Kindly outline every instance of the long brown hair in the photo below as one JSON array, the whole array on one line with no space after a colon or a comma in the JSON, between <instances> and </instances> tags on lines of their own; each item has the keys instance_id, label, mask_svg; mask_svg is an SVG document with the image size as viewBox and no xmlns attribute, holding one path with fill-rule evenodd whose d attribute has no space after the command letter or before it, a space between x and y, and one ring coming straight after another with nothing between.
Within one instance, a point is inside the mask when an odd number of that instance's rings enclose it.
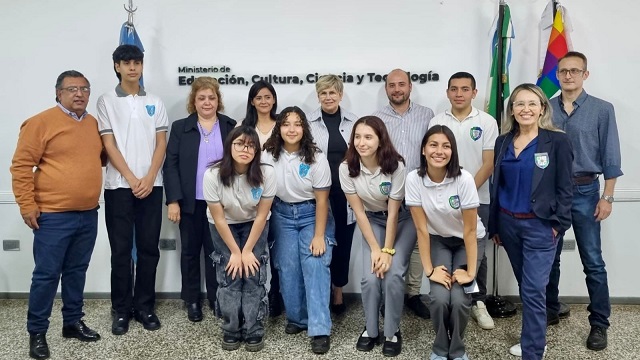
<instances>
[{"instance_id":1,"label":"long brown hair","mask_svg":"<svg viewBox=\"0 0 640 360\"><path fill-rule=\"evenodd\" d=\"M356 120L350 137L349 146L345 155L345 160L348 166L350 177L356 177L360 175L360 156L355 147L354 142L355 133L358 126L362 124L371 127L374 131L379 141L379 147L376 151L377 159L382 173L386 175L394 173L397 169L400 161L404 163L404 159L396 150L393 145L385 125L381 119L375 116L366 116Z\"/></svg>"}]
</instances>

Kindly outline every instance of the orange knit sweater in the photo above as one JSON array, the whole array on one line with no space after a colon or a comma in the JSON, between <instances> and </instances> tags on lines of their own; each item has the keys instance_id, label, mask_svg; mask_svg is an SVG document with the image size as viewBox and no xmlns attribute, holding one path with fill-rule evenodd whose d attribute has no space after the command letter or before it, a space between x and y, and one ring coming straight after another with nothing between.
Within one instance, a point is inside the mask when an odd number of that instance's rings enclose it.
<instances>
[{"instance_id":1,"label":"orange knit sweater","mask_svg":"<svg viewBox=\"0 0 640 360\"><path fill-rule=\"evenodd\" d=\"M80 123L63 112L60 108L56 106L32 117L22 124L16 149L11 166L13 192L23 215L38 209L42 212L84 211L97 207L102 185L102 172L100 155L102 146L96 119L88 113Z\"/></svg>"}]
</instances>

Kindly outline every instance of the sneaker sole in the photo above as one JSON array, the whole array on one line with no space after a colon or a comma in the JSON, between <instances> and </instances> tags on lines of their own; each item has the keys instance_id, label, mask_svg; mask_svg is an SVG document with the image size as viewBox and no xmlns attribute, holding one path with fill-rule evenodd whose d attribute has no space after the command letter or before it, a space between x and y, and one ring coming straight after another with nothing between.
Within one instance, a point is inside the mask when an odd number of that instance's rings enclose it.
<instances>
[{"instance_id":1,"label":"sneaker sole","mask_svg":"<svg viewBox=\"0 0 640 360\"><path fill-rule=\"evenodd\" d=\"M256 352L261 351L264 347L264 340L259 343L255 344L245 344L245 350L249 352Z\"/></svg>"},{"instance_id":2,"label":"sneaker sole","mask_svg":"<svg viewBox=\"0 0 640 360\"><path fill-rule=\"evenodd\" d=\"M235 343L230 343L222 342L222 344L221 346L223 350L229 351L233 351L239 349L241 345L240 341L239 341Z\"/></svg>"}]
</instances>

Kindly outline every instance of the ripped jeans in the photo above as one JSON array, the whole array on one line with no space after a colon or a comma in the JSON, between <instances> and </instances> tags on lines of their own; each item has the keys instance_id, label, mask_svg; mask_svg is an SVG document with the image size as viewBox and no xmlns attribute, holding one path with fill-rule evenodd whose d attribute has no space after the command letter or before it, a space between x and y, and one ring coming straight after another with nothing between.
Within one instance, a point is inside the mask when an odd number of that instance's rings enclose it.
<instances>
[{"instance_id":1,"label":"ripped jeans","mask_svg":"<svg viewBox=\"0 0 640 360\"><path fill-rule=\"evenodd\" d=\"M223 321L221 326L224 335L229 335L239 339L260 336L264 336L264 327L263 320L267 312L268 300L266 293L267 267L269 257L267 251L267 237L269 226L268 221L253 249L253 253L260 263L259 271L254 275L232 278L225 270L229 260L231 253L218 232L214 224L210 224L210 227L214 250L211 255L214 265L219 286L217 292L216 311ZM244 223L228 225L239 248L243 249L253 225L253 221ZM243 324L239 322L244 319Z\"/></svg>"}]
</instances>

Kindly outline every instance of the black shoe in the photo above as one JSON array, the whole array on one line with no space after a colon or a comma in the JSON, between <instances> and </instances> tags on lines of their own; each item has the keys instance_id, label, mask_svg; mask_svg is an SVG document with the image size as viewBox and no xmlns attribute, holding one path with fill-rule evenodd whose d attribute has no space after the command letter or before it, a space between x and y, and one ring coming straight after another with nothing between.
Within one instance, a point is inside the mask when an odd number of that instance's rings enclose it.
<instances>
[{"instance_id":1,"label":"black shoe","mask_svg":"<svg viewBox=\"0 0 640 360\"><path fill-rule=\"evenodd\" d=\"M262 350L264 347L264 340L262 336L253 336L245 339L245 350L251 352L256 352Z\"/></svg>"},{"instance_id":2,"label":"black shoe","mask_svg":"<svg viewBox=\"0 0 640 360\"><path fill-rule=\"evenodd\" d=\"M158 330L161 326L160 321L156 314L152 311L137 310L134 313L135 320L139 322L143 325L144 329L151 331Z\"/></svg>"},{"instance_id":3,"label":"black shoe","mask_svg":"<svg viewBox=\"0 0 640 360\"><path fill-rule=\"evenodd\" d=\"M429 310L425 304L421 301L420 295L413 295L415 296L408 297L405 301L405 305L414 312L415 315L421 318L426 319L430 319L430 314Z\"/></svg>"},{"instance_id":4,"label":"black shoe","mask_svg":"<svg viewBox=\"0 0 640 360\"><path fill-rule=\"evenodd\" d=\"M194 303L186 304L185 305L187 309L187 313L189 321L194 322L198 322L202 320L203 318L202 307L200 302L199 301Z\"/></svg>"},{"instance_id":5,"label":"black shoe","mask_svg":"<svg viewBox=\"0 0 640 360\"><path fill-rule=\"evenodd\" d=\"M593 325L595 326L591 326L591 330L589 335L587 339L587 348L591 350L598 351L605 349L607 346L607 329L603 327L597 326Z\"/></svg>"},{"instance_id":6,"label":"black shoe","mask_svg":"<svg viewBox=\"0 0 640 360\"><path fill-rule=\"evenodd\" d=\"M100 335L95 331L91 329L85 324L83 320L80 320L70 325L63 326L62 331L62 336L66 338L76 338L82 341L87 342L91 342L100 340Z\"/></svg>"},{"instance_id":7,"label":"black shoe","mask_svg":"<svg viewBox=\"0 0 640 360\"><path fill-rule=\"evenodd\" d=\"M241 343L240 339L234 336L230 335L224 335L223 338L221 345L222 345L222 349L229 351L237 350L240 347Z\"/></svg>"},{"instance_id":8,"label":"black shoe","mask_svg":"<svg viewBox=\"0 0 640 360\"><path fill-rule=\"evenodd\" d=\"M312 351L316 354L324 354L328 352L330 348L330 337L327 335L322 335L320 336L314 336L311 341L311 343Z\"/></svg>"},{"instance_id":9,"label":"black shoe","mask_svg":"<svg viewBox=\"0 0 640 360\"><path fill-rule=\"evenodd\" d=\"M387 341L385 339L382 349L382 354L387 357L394 357L400 354L402 349L402 338L400 330L399 330L393 335L397 338L397 342Z\"/></svg>"},{"instance_id":10,"label":"black shoe","mask_svg":"<svg viewBox=\"0 0 640 360\"><path fill-rule=\"evenodd\" d=\"M571 309L569 305L565 303L561 302L559 302L560 306L559 313L558 312L559 319L565 319L569 317L571 312Z\"/></svg>"},{"instance_id":11,"label":"black shoe","mask_svg":"<svg viewBox=\"0 0 640 360\"><path fill-rule=\"evenodd\" d=\"M127 333L129 329L130 315L129 313L123 314L113 313L112 330L113 335L123 335Z\"/></svg>"},{"instance_id":12,"label":"black shoe","mask_svg":"<svg viewBox=\"0 0 640 360\"><path fill-rule=\"evenodd\" d=\"M283 312L283 301L280 293L276 291L270 291L268 295L269 305L269 316L273 318L280 316Z\"/></svg>"},{"instance_id":13,"label":"black shoe","mask_svg":"<svg viewBox=\"0 0 640 360\"><path fill-rule=\"evenodd\" d=\"M331 312L332 312L337 316L339 316L345 313L347 309L346 305L344 303L336 304L331 304L330 306Z\"/></svg>"},{"instance_id":14,"label":"black shoe","mask_svg":"<svg viewBox=\"0 0 640 360\"><path fill-rule=\"evenodd\" d=\"M362 351L367 352L372 350L375 346L376 345L380 343L379 341L381 338L380 332L378 336L374 337L368 337L364 336L364 332L366 331L366 327L365 329L359 337L356 344L356 348L358 351Z\"/></svg>"},{"instance_id":15,"label":"black shoe","mask_svg":"<svg viewBox=\"0 0 640 360\"><path fill-rule=\"evenodd\" d=\"M307 329L305 328L303 328L291 323L288 323L285 327L285 333L290 334L297 334Z\"/></svg>"},{"instance_id":16,"label":"black shoe","mask_svg":"<svg viewBox=\"0 0 640 360\"><path fill-rule=\"evenodd\" d=\"M34 334L30 335L30 346L29 357L36 359L46 359L50 357L50 353L48 345L46 339L46 333L39 334Z\"/></svg>"},{"instance_id":17,"label":"black shoe","mask_svg":"<svg viewBox=\"0 0 640 360\"><path fill-rule=\"evenodd\" d=\"M550 314L552 313L547 313L547 326L555 325L559 324L560 319L558 315Z\"/></svg>"}]
</instances>

